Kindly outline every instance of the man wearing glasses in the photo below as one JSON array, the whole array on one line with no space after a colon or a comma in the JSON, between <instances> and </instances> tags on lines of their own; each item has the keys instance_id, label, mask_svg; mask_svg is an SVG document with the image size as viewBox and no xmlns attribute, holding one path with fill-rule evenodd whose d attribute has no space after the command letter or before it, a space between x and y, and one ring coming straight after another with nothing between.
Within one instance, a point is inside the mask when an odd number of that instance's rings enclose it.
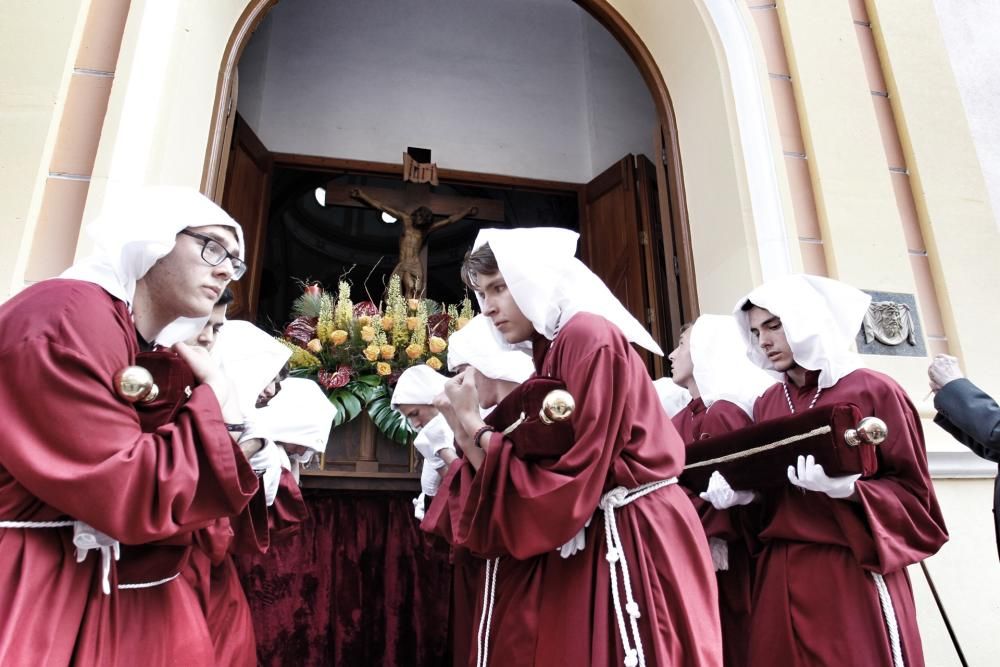
<instances>
[{"instance_id":1,"label":"man wearing glasses","mask_svg":"<svg viewBox=\"0 0 1000 667\"><path fill-rule=\"evenodd\" d=\"M204 349L181 343L199 333L227 284L245 273L240 226L208 199L191 189L145 188L115 198L92 228L96 251L57 278L31 286L0 306L0 365L5 377L0 397L0 589L0 664L77 664L210 665L215 663L203 616L175 579L159 582L140 613L163 619L162 632L145 638L143 656L125 655L120 643L125 620L119 601L119 544L142 545L177 538L220 517L240 513L257 490L257 479L226 425L245 421L229 397L230 386ZM140 419L141 404L121 380L121 371L135 364L137 354L154 346L171 347L190 367L195 380L185 401L152 431Z\"/></svg>"}]
</instances>

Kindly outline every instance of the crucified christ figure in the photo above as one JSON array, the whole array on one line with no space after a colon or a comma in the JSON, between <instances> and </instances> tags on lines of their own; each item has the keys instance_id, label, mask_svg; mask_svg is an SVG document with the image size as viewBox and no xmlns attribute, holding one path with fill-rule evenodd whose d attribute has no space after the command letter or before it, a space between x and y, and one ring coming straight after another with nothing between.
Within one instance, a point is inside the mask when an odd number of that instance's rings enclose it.
<instances>
[{"instance_id":1,"label":"crucified christ figure","mask_svg":"<svg viewBox=\"0 0 1000 667\"><path fill-rule=\"evenodd\" d=\"M350 190L350 196L396 218L402 224L403 229L399 244L399 261L392 272L400 276L402 292L406 298L421 298L426 288L420 255L429 234L468 216L475 216L478 212L478 207L471 206L442 220L433 222L433 212L425 206L420 206L409 213L390 207L371 197L358 188Z\"/></svg>"}]
</instances>

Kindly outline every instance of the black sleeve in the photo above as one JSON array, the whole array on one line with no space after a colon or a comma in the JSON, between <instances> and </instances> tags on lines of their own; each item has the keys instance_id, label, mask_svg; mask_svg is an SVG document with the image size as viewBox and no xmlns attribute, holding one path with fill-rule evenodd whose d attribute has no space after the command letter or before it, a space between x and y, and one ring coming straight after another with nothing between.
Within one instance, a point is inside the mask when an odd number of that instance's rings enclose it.
<instances>
[{"instance_id":1,"label":"black sleeve","mask_svg":"<svg viewBox=\"0 0 1000 667\"><path fill-rule=\"evenodd\" d=\"M963 378L948 383L937 393L934 403L938 412L934 421L979 456L995 462L1000 461L1000 406L989 396L968 380Z\"/></svg>"}]
</instances>

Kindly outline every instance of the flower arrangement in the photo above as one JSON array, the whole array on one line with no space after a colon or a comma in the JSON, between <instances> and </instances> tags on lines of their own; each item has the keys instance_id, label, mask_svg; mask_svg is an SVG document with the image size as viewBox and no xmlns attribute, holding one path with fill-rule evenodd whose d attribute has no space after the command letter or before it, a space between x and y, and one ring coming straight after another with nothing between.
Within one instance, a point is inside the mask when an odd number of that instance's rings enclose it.
<instances>
[{"instance_id":1,"label":"flower arrangement","mask_svg":"<svg viewBox=\"0 0 1000 667\"><path fill-rule=\"evenodd\" d=\"M424 363L435 370L447 369L447 341L450 334L463 327L473 316L471 301L467 297L461 305L441 305L425 299L404 299L401 293L399 276L394 274L390 280L384 305L377 305L370 301L353 303L350 298L350 284L341 280L335 298L316 284L306 285L301 296L293 304L294 319L288 324L279 340L291 349L290 367L293 374L314 379L325 391L337 410L334 426L349 422L366 410L377 428L390 439L401 444L409 442L412 432L406 420L389 405L392 389L405 368Z\"/></svg>"}]
</instances>

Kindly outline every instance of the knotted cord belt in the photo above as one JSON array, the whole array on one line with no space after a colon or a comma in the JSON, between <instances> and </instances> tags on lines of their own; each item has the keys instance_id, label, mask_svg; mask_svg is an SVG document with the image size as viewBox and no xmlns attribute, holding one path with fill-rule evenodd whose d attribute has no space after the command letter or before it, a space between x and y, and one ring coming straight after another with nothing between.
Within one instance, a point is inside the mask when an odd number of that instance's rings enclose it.
<instances>
[{"instance_id":1,"label":"knotted cord belt","mask_svg":"<svg viewBox=\"0 0 1000 667\"><path fill-rule=\"evenodd\" d=\"M625 667L646 666L638 625L638 619L641 615L631 587L629 568L618 530L614 511L654 491L677 483L677 477L667 479L647 483L630 490L623 487L618 487L606 493L601 499L598 507L604 512L607 553L605 557L609 564L612 596L625 655ZM630 619L630 626L635 646L631 646L622 608L618 586L618 566L619 562L626 601L625 609Z\"/></svg>"},{"instance_id":2,"label":"knotted cord belt","mask_svg":"<svg viewBox=\"0 0 1000 667\"><path fill-rule=\"evenodd\" d=\"M76 548L76 561L79 563L84 561L89 550L99 550L101 554L102 568L102 589L105 595L110 595L110 573L112 561L117 561L120 557L120 546L118 540L113 540L82 521L66 520L57 521L0 521L0 528L9 529L45 529L69 527L74 527L73 542ZM107 544L102 544L102 538L108 538Z\"/></svg>"}]
</instances>

